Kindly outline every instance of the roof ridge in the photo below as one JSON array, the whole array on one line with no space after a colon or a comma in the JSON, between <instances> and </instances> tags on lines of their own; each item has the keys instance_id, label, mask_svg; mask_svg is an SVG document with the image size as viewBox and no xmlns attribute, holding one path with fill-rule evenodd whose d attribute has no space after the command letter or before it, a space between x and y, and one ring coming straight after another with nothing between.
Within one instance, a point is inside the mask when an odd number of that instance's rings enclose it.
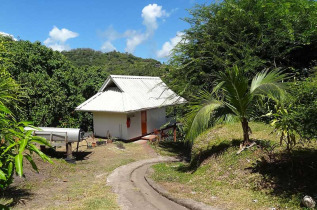
<instances>
[{"instance_id":1,"label":"roof ridge","mask_svg":"<svg viewBox=\"0 0 317 210\"><path fill-rule=\"evenodd\" d=\"M142 76L126 75L110 75L110 77L116 79L114 78L119 78L134 79L161 79L160 77L146 76Z\"/></svg>"}]
</instances>

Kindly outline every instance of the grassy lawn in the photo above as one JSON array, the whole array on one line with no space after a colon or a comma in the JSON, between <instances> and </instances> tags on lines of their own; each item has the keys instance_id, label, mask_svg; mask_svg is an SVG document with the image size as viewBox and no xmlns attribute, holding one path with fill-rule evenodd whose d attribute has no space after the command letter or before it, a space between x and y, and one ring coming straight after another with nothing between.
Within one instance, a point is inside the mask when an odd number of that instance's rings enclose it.
<instances>
[{"instance_id":1,"label":"grassy lawn","mask_svg":"<svg viewBox=\"0 0 317 210\"><path fill-rule=\"evenodd\" d=\"M177 197L191 198L211 205L229 209L300 209L300 199L305 195L317 196L317 142L307 143L303 145L299 144L291 154L287 154L283 147L279 146L279 139L275 133L271 134L272 130L270 127L260 123L251 123L250 126L253 132L251 138L257 142L257 146L252 147L237 155L242 136L242 131L239 123L229 125L221 126L211 129L196 140L191 154L192 158L190 163L162 163L153 166L155 172L151 177L156 181ZM157 149L162 154L176 153L180 152L167 147L166 143Z\"/></svg>"},{"instance_id":2,"label":"grassy lawn","mask_svg":"<svg viewBox=\"0 0 317 210\"><path fill-rule=\"evenodd\" d=\"M122 165L138 160L153 157L154 153L147 149L144 145L132 143L128 144L124 144L125 150L118 149L115 144L109 144L85 151L85 156L82 161L77 161L76 164L70 164L61 159L53 158L54 165L37 161L40 173L38 174L32 171L27 163L25 163L25 172L26 178L16 178L12 188L5 192L0 201L2 204L9 203L15 209L106 209L119 209L116 200L116 196L106 184L107 176L116 168Z\"/></svg>"}]
</instances>

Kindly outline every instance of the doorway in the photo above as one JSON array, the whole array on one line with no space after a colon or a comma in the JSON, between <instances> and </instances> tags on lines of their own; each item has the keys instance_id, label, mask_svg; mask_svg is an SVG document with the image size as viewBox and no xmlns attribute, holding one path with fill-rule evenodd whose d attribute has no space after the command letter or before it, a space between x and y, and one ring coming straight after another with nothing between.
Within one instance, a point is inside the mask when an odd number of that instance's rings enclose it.
<instances>
[{"instance_id":1,"label":"doorway","mask_svg":"<svg viewBox=\"0 0 317 210\"><path fill-rule=\"evenodd\" d=\"M146 135L147 133L147 112L145 111L141 111L141 129L142 135Z\"/></svg>"}]
</instances>

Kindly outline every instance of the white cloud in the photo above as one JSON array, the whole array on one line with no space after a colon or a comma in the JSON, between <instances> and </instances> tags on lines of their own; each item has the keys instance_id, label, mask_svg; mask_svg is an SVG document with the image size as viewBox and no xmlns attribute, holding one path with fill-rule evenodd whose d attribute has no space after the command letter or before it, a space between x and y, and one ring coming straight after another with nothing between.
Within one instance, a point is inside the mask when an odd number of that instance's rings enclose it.
<instances>
[{"instance_id":1,"label":"white cloud","mask_svg":"<svg viewBox=\"0 0 317 210\"><path fill-rule=\"evenodd\" d=\"M61 44L56 43L52 44L51 44L47 46L56 51L61 51L59 52L63 51L67 51L71 49L69 45L65 44Z\"/></svg>"},{"instance_id":2,"label":"white cloud","mask_svg":"<svg viewBox=\"0 0 317 210\"><path fill-rule=\"evenodd\" d=\"M121 33L117 32L111 25L104 33L101 34L107 38L107 40L103 45L110 42L121 38L126 38L126 44L125 51L130 53L134 52L137 46L143 43L149 39L154 35L155 31L158 27L158 22L156 21L160 18L169 17L167 16L171 15L161 8L163 7L156 4L149 4L142 9L141 17L143 18L143 22L142 23L145 27L145 32L141 32L134 30L127 30L123 33Z\"/></svg>"},{"instance_id":3,"label":"white cloud","mask_svg":"<svg viewBox=\"0 0 317 210\"><path fill-rule=\"evenodd\" d=\"M69 39L74 38L78 36L79 36L79 34L75 32L69 30L65 28L60 29L55 26L54 26L52 30L49 32L49 36L44 42L45 45L55 50L59 51L70 50L70 46L64 43Z\"/></svg>"},{"instance_id":4,"label":"white cloud","mask_svg":"<svg viewBox=\"0 0 317 210\"><path fill-rule=\"evenodd\" d=\"M165 42L162 47L162 49L156 52L157 57L160 58L164 58L169 57L174 47L183 40L184 33L182 32L177 32L176 36L170 39L170 41ZM184 42L186 42L185 40Z\"/></svg>"},{"instance_id":5,"label":"white cloud","mask_svg":"<svg viewBox=\"0 0 317 210\"><path fill-rule=\"evenodd\" d=\"M12 40L17 41L17 39L12 35L4 32L0 32L1 37L2 36L6 36L12 38Z\"/></svg>"},{"instance_id":6,"label":"white cloud","mask_svg":"<svg viewBox=\"0 0 317 210\"><path fill-rule=\"evenodd\" d=\"M102 45L101 50L104 52L109 52L117 50L116 49L110 41L107 41Z\"/></svg>"},{"instance_id":7,"label":"white cloud","mask_svg":"<svg viewBox=\"0 0 317 210\"><path fill-rule=\"evenodd\" d=\"M115 39L123 38L124 36L124 35L115 30L111 24L104 32L99 32L99 34L101 37L105 37L106 38L110 41L117 40Z\"/></svg>"},{"instance_id":8,"label":"white cloud","mask_svg":"<svg viewBox=\"0 0 317 210\"><path fill-rule=\"evenodd\" d=\"M158 28L157 19L158 18L169 16L165 10L162 10L162 6L158 6L157 4L150 4L146 6L145 6L142 11L143 24L146 26L147 30L148 33L152 33Z\"/></svg>"},{"instance_id":9,"label":"white cloud","mask_svg":"<svg viewBox=\"0 0 317 210\"><path fill-rule=\"evenodd\" d=\"M157 19L169 16L169 15L166 11L161 8L163 7L156 4L149 4L142 9L142 13L141 15L143 19L143 24L146 28L146 32L144 33L138 33L134 31L133 32L135 33L131 33L131 31L126 31L125 35L126 34L130 34L126 37L128 37L126 41L126 46L125 51L131 53L133 53L136 47L144 42L150 38L158 27Z\"/></svg>"},{"instance_id":10,"label":"white cloud","mask_svg":"<svg viewBox=\"0 0 317 210\"><path fill-rule=\"evenodd\" d=\"M135 32L137 31L128 31L124 34L130 34L127 39L126 42L126 46L125 51L131 53L133 53L136 47L143 42L148 38L146 34Z\"/></svg>"}]
</instances>

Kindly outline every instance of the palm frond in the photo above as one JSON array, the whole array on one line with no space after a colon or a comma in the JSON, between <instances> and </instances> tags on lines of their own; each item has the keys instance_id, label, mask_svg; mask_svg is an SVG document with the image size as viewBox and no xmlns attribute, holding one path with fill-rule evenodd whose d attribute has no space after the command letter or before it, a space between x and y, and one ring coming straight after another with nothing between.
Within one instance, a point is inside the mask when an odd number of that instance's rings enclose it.
<instances>
[{"instance_id":1,"label":"palm frond","mask_svg":"<svg viewBox=\"0 0 317 210\"><path fill-rule=\"evenodd\" d=\"M278 70L271 71L265 70L256 75L253 79L251 85L250 89L250 93L254 95L264 95L268 97L278 99L282 99L285 95L285 86L282 82L286 77L287 76L280 71Z\"/></svg>"},{"instance_id":2,"label":"palm frond","mask_svg":"<svg viewBox=\"0 0 317 210\"><path fill-rule=\"evenodd\" d=\"M245 116L247 111L247 107L248 107L252 100L252 96L251 95L248 91L248 79L245 75L243 71L241 70L236 66L234 66L233 69L229 69L225 72L220 74L219 78L220 79L218 80L223 82L222 89L226 103L225 103L232 111L233 112L238 116Z\"/></svg>"},{"instance_id":3,"label":"palm frond","mask_svg":"<svg viewBox=\"0 0 317 210\"><path fill-rule=\"evenodd\" d=\"M218 108L223 106L223 102L215 100L212 100L207 103L205 103L197 112L196 109L195 109L187 115L187 129L186 140L190 142L194 142L193 141L197 136L203 132L209 127L211 120L212 113Z\"/></svg>"},{"instance_id":4,"label":"palm frond","mask_svg":"<svg viewBox=\"0 0 317 210\"><path fill-rule=\"evenodd\" d=\"M186 116L186 127L187 131L186 138L188 142L192 143L196 137L202 133L208 128L216 124L233 121L239 119L240 121L244 120L248 120L253 107L252 104L256 96L272 98L278 100L282 97L285 91L284 90L283 84L280 83L286 76L279 71L271 71L265 70L257 74L253 79L250 88L250 81L243 70L240 70L236 65L233 68L229 69L224 72L220 72L218 78L218 85L216 85L211 93L204 91L199 92L199 95L194 98L195 100L190 104L191 111Z\"/></svg>"}]
</instances>

